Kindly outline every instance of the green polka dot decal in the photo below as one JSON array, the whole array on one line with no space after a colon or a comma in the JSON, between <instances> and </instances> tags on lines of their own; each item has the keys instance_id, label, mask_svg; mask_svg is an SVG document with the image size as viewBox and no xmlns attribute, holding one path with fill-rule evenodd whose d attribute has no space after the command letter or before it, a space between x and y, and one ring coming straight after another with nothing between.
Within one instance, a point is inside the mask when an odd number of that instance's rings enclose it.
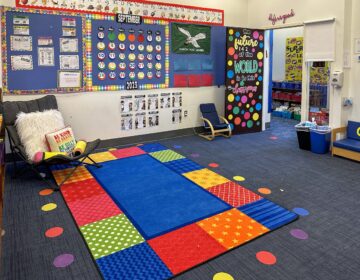
<instances>
[{"instance_id":1,"label":"green polka dot decal","mask_svg":"<svg viewBox=\"0 0 360 280\"><path fill-rule=\"evenodd\" d=\"M144 242L144 239L136 229L126 217L124 214L113 216L113 217L101 220L100 221L88 224L80 228L81 231L94 258L97 259L111 254L133 246L140 243Z\"/></svg>"}]
</instances>

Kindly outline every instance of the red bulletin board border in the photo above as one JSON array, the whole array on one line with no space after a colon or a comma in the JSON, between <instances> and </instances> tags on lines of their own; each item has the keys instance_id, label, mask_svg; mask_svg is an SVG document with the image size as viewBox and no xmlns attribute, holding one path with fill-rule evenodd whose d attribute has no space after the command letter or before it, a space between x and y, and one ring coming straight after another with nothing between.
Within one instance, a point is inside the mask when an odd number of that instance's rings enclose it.
<instances>
[{"instance_id":1,"label":"red bulletin board border","mask_svg":"<svg viewBox=\"0 0 360 280\"><path fill-rule=\"evenodd\" d=\"M203 24L219 26L224 26L224 10L218 9L200 7L188 5L174 4L158 2L154 1L136 0L127 0L123 2L142 3L152 5L160 5L170 7L174 7L190 9L213 12L217 13L221 13L221 23L217 23L204 21L193 21L189 20L161 17L141 16L145 19L160 20L166 20L172 22L178 22L196 24ZM16 7L27 8L48 10L68 12L73 12L89 14L97 14L113 16L115 15L115 13L111 13L95 11L84 9L74 9L58 7L49 7L42 5L31 5L23 4L21 0L16 0Z\"/></svg>"}]
</instances>

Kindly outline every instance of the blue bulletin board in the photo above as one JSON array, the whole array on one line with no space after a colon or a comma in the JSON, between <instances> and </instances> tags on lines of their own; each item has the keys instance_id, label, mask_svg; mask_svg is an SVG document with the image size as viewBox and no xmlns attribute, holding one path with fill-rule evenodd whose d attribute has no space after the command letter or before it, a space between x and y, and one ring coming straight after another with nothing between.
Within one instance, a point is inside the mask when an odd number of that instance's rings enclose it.
<instances>
[{"instance_id":1,"label":"blue bulletin board","mask_svg":"<svg viewBox=\"0 0 360 280\"><path fill-rule=\"evenodd\" d=\"M84 85L83 72L84 65L83 52L83 17L70 14L55 14L51 11L46 12L33 10L23 10L7 8L3 8L2 22L5 22L5 27L2 31L3 45L3 79L4 93L21 94L27 93L68 92L81 91Z\"/></svg>"},{"instance_id":2,"label":"blue bulletin board","mask_svg":"<svg viewBox=\"0 0 360 280\"><path fill-rule=\"evenodd\" d=\"M86 24L86 45L87 69L86 90L93 91L143 89L167 88L169 84L169 29L167 21L151 20L144 20L144 22L138 25L121 23L117 23L114 16L101 16L87 15Z\"/></svg>"}]
</instances>

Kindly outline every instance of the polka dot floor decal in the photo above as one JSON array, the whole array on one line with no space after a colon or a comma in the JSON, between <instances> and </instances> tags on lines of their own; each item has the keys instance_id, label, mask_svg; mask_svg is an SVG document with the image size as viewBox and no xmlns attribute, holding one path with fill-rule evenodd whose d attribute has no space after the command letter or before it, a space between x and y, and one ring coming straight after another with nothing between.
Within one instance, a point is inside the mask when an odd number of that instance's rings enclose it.
<instances>
[{"instance_id":1,"label":"polka dot floor decal","mask_svg":"<svg viewBox=\"0 0 360 280\"><path fill-rule=\"evenodd\" d=\"M275 136L271 136L270 139L273 140L277 140L279 138Z\"/></svg>"},{"instance_id":2,"label":"polka dot floor decal","mask_svg":"<svg viewBox=\"0 0 360 280\"><path fill-rule=\"evenodd\" d=\"M196 158L200 157L201 156L197 153L194 153L190 155L191 157Z\"/></svg>"},{"instance_id":3,"label":"polka dot floor decal","mask_svg":"<svg viewBox=\"0 0 360 280\"><path fill-rule=\"evenodd\" d=\"M177 149L181 149L183 147L180 145L174 145L173 148Z\"/></svg>"},{"instance_id":4,"label":"polka dot floor decal","mask_svg":"<svg viewBox=\"0 0 360 280\"><path fill-rule=\"evenodd\" d=\"M46 196L51 194L55 191L51 189L44 189L40 191L39 194L39 195L44 196Z\"/></svg>"},{"instance_id":5,"label":"polka dot floor decal","mask_svg":"<svg viewBox=\"0 0 360 280\"><path fill-rule=\"evenodd\" d=\"M57 204L53 203L49 203L44 205L41 207L41 210L46 212L51 211L57 208Z\"/></svg>"},{"instance_id":6,"label":"polka dot floor decal","mask_svg":"<svg viewBox=\"0 0 360 280\"><path fill-rule=\"evenodd\" d=\"M75 259L74 255L70 254L63 254L56 257L53 262L53 265L58 268L64 268L68 266L73 263Z\"/></svg>"},{"instance_id":7,"label":"polka dot floor decal","mask_svg":"<svg viewBox=\"0 0 360 280\"><path fill-rule=\"evenodd\" d=\"M256 256L257 260L262 263L266 265L273 265L277 262L277 258L271 252L265 251L261 251L256 254Z\"/></svg>"},{"instance_id":8,"label":"polka dot floor decal","mask_svg":"<svg viewBox=\"0 0 360 280\"><path fill-rule=\"evenodd\" d=\"M54 227L53 228L49 228L47 231L46 229L45 236L49 238L54 238L59 236L63 234L63 230L64 231L62 227Z\"/></svg>"},{"instance_id":9,"label":"polka dot floor decal","mask_svg":"<svg viewBox=\"0 0 360 280\"><path fill-rule=\"evenodd\" d=\"M4 236L5 234L5 230L2 230L1 232L1 236Z\"/></svg>"},{"instance_id":10,"label":"polka dot floor decal","mask_svg":"<svg viewBox=\"0 0 360 280\"><path fill-rule=\"evenodd\" d=\"M243 177L241 176L235 176L232 178L236 181L240 181L239 182L247 180Z\"/></svg>"},{"instance_id":11,"label":"polka dot floor decal","mask_svg":"<svg viewBox=\"0 0 360 280\"><path fill-rule=\"evenodd\" d=\"M230 274L223 272L218 272L220 273L216 273L213 277L213 280L234 280L234 279Z\"/></svg>"},{"instance_id":12,"label":"polka dot floor decal","mask_svg":"<svg viewBox=\"0 0 360 280\"><path fill-rule=\"evenodd\" d=\"M207 166L214 168L220 167L219 166L219 164L215 163L211 163Z\"/></svg>"},{"instance_id":13,"label":"polka dot floor decal","mask_svg":"<svg viewBox=\"0 0 360 280\"><path fill-rule=\"evenodd\" d=\"M293 213L294 212L299 215L302 216L307 216L311 213L309 211L303 208L301 208L297 207L293 209Z\"/></svg>"},{"instance_id":14,"label":"polka dot floor decal","mask_svg":"<svg viewBox=\"0 0 360 280\"><path fill-rule=\"evenodd\" d=\"M309 238L309 234L304 231L300 229L292 229L290 232L290 234L294 237L298 239L305 240Z\"/></svg>"},{"instance_id":15,"label":"polka dot floor decal","mask_svg":"<svg viewBox=\"0 0 360 280\"><path fill-rule=\"evenodd\" d=\"M115 148L109 148L108 151L114 151L118 149Z\"/></svg>"},{"instance_id":16,"label":"polka dot floor decal","mask_svg":"<svg viewBox=\"0 0 360 280\"><path fill-rule=\"evenodd\" d=\"M259 188L258 191L259 193L267 195L271 194L273 192L268 188L266 188L262 187L264 188Z\"/></svg>"}]
</instances>

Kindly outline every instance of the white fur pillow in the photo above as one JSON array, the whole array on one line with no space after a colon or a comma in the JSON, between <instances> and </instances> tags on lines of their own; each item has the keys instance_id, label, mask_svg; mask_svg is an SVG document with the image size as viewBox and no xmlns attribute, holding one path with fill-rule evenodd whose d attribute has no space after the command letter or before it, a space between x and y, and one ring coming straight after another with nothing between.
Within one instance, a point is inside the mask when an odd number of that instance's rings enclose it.
<instances>
[{"instance_id":1,"label":"white fur pillow","mask_svg":"<svg viewBox=\"0 0 360 280\"><path fill-rule=\"evenodd\" d=\"M36 112L28 113L20 112L17 116L15 124L20 139L25 149L28 159L32 161L34 157L37 152L45 152L49 151L45 135L48 133L58 130L65 127L64 121L62 116L60 112L56 110L48 110L41 112Z\"/></svg>"}]
</instances>

